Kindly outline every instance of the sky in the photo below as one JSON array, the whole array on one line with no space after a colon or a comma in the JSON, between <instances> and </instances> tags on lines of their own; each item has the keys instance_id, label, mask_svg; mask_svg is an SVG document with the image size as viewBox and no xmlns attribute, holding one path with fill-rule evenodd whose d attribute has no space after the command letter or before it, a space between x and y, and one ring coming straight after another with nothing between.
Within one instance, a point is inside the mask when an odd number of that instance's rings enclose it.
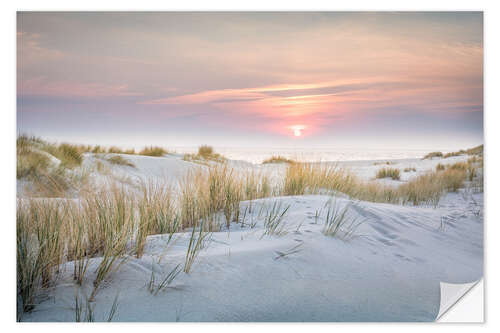
<instances>
[{"instance_id":1,"label":"sky","mask_svg":"<svg viewBox=\"0 0 500 333\"><path fill-rule=\"evenodd\" d=\"M436 148L453 149L472 147L483 142L483 15L479 12L239 12L150 12L19 12L17 16L17 131L38 136L53 141L138 147L151 144L167 146L197 146L203 144L236 147L349 147L406 149Z\"/></svg>"}]
</instances>

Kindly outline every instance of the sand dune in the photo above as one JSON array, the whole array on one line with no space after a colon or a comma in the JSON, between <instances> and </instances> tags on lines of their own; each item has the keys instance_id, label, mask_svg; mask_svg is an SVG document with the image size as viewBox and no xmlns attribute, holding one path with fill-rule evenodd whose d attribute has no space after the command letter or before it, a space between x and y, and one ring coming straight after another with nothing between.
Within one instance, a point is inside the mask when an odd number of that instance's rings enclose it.
<instances>
[{"instance_id":1,"label":"sand dune","mask_svg":"<svg viewBox=\"0 0 500 333\"><path fill-rule=\"evenodd\" d=\"M189 274L181 273L168 289L153 297L146 287L153 269L158 277L163 276L178 264L183 264L190 232L178 233L169 243L166 235L149 236L143 258L130 257L103 287L94 301L96 320L104 320L115 298L119 293L119 305L114 321L433 321L438 314L440 301L440 282L467 283L481 279L483 272L483 194L462 190L445 195L437 207L392 205L337 198L335 203L340 209L348 205L348 216L362 223L350 239L329 238L322 233L326 216L326 205L332 197L320 195L277 197L241 202L241 211L252 205L251 211L245 218L256 226L231 224L230 228L212 233ZM173 183L184 177L191 168L204 166L184 161L179 156L151 157L123 155L137 167L110 166L113 175L123 175L138 183L148 179L168 179ZM57 286L34 311L23 316L23 321L74 321L74 306L75 288L71 276L73 262L68 262L62 269L63 274ZM283 207L290 206L283 223L285 235L264 235L264 217L258 213L279 201ZM465 157L458 157L445 160L396 160L390 167L415 167L418 171L404 174L401 181L382 180L387 183L400 183L433 168L439 162L453 163ZM372 161L340 163L365 179L372 179L380 166ZM284 172L284 165L253 165L242 162L230 162L234 167L255 169L276 174ZM100 259L95 257L89 270L89 277L82 289L90 294L95 268ZM96 159L88 153L83 165L88 168Z\"/></svg>"}]
</instances>

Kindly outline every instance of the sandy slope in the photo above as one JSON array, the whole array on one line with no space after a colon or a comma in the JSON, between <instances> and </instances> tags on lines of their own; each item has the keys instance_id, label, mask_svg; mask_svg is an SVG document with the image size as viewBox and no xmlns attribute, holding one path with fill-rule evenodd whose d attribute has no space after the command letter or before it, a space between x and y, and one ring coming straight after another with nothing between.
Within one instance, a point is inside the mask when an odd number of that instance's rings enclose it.
<instances>
[{"instance_id":1,"label":"sandy slope","mask_svg":"<svg viewBox=\"0 0 500 333\"><path fill-rule=\"evenodd\" d=\"M353 202L347 199L337 199L340 206L352 203L349 214L363 222L356 232L356 237L347 241L324 236L321 232L326 214L324 207L330 197L314 195L261 199L253 202L252 214L246 217L246 223L257 222L254 228L233 223L230 229L214 233L189 274L181 273L173 283L173 287L153 297L145 287L150 278L153 261L157 278L163 276L179 263L184 263L189 233L178 234L173 242L168 243L165 235L149 236L145 254L141 259L129 258L98 293L95 304L96 320L103 320L110 308L115 296L119 292L119 307L114 320L121 321L427 321L434 320L439 311L440 295L439 282L462 283L478 280L483 275L483 195L462 191L446 195L437 208L405 206L364 202ZM75 288L71 277L72 263L67 263L59 286L30 314L25 314L23 321L73 321ZM120 172L139 179L150 177L176 179L182 177L193 164L176 157L154 158L127 156L137 168L113 166L113 172ZM263 218L258 218L259 211L268 207L276 200L291 206L285 220L287 234L283 236L263 236ZM373 162L350 162L350 167L363 177L369 178L382 165L374 166ZM439 161L404 160L390 167L416 166L417 174L434 167ZM90 294L94 271L91 267L84 293ZM280 258L277 251L285 252L297 246L300 251ZM283 166L262 166L275 172L284 170ZM244 202L240 205L243 211L249 203ZM456 158L444 160L449 163L456 162ZM321 212L320 218L315 219L316 212ZM249 166L238 162L241 168ZM99 259L94 259L94 268Z\"/></svg>"},{"instance_id":2,"label":"sandy slope","mask_svg":"<svg viewBox=\"0 0 500 333\"><path fill-rule=\"evenodd\" d=\"M96 161L100 161L107 165L111 172L112 177L116 180L132 182L138 184L142 182L151 180L164 182L164 180L174 185L180 180L188 174L189 170L196 168L206 168L203 164L189 162L182 160L182 155L173 154L162 157L152 157L137 155L115 154L108 154L105 156L119 155L131 162L135 165L135 168L125 166L113 165L102 160L89 153L84 156L83 168L94 170ZM469 156L458 156L445 159L428 159L424 160L418 159L383 160L356 161L336 162L325 162L351 171L359 177L365 180L375 180L375 175L379 169L387 167L400 169L402 178L398 181L389 178L383 179L376 179L376 181L387 184L398 185L426 172L435 170L437 164L452 164L461 161L466 161ZM235 161L231 160L227 163L233 168L243 170L254 170L265 174L276 180L281 179L287 168L287 164L254 164L243 161ZM94 172L93 173L98 182L103 180L107 176ZM413 167L416 171L404 172L403 169ZM390 162L390 165L386 165L385 162Z\"/></svg>"}]
</instances>

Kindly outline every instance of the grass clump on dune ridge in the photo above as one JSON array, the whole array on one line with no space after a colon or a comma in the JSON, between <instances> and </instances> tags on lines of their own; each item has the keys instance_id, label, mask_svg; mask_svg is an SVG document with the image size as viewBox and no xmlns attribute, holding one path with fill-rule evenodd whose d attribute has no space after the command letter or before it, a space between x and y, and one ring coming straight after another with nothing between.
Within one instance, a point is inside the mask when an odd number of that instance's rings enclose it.
<instances>
[{"instance_id":1,"label":"grass clump on dune ridge","mask_svg":"<svg viewBox=\"0 0 500 333\"><path fill-rule=\"evenodd\" d=\"M481 145L465 150L465 153L468 155L483 155L484 147L484 145Z\"/></svg>"},{"instance_id":2,"label":"grass clump on dune ridge","mask_svg":"<svg viewBox=\"0 0 500 333\"><path fill-rule=\"evenodd\" d=\"M112 146L107 149L107 153L112 154L119 154L123 153L123 150L121 148L114 146Z\"/></svg>"},{"instance_id":3,"label":"grass clump on dune ridge","mask_svg":"<svg viewBox=\"0 0 500 333\"><path fill-rule=\"evenodd\" d=\"M279 194L279 190L272 187L267 176L259 173L239 171L231 168L224 164L215 164L206 169L198 168L191 170L180 183L179 210L179 214L182 228L188 228L197 225L201 220L205 220L204 229L211 231L215 231L220 230L221 224L219 220L224 217L226 227L229 227L231 222L239 222L240 214L239 206L241 201L246 200L253 200L275 194Z\"/></svg>"},{"instance_id":4,"label":"grass clump on dune ridge","mask_svg":"<svg viewBox=\"0 0 500 333\"><path fill-rule=\"evenodd\" d=\"M469 149L456 151L457 152L451 152L444 155L444 158L452 157L456 156L465 155L483 155L484 145L480 145Z\"/></svg>"},{"instance_id":5,"label":"grass clump on dune ridge","mask_svg":"<svg viewBox=\"0 0 500 333\"><path fill-rule=\"evenodd\" d=\"M383 169L379 169L376 174L376 178L380 179L381 178L387 178L389 177L393 179L394 180L399 180L400 178L400 170L396 168L381 168Z\"/></svg>"},{"instance_id":6,"label":"grass clump on dune ridge","mask_svg":"<svg viewBox=\"0 0 500 333\"><path fill-rule=\"evenodd\" d=\"M116 155L112 156L105 159L112 164L117 165L127 166L131 167L135 167L135 165L126 159L119 155Z\"/></svg>"},{"instance_id":7,"label":"grass clump on dune ridge","mask_svg":"<svg viewBox=\"0 0 500 333\"><path fill-rule=\"evenodd\" d=\"M183 228L195 226L202 220L208 221L204 226L210 231L216 231L220 229L220 225L218 219L218 212L224 212L226 221L232 220L235 207L239 206L243 189L236 173L225 165L215 165L206 170L200 169L196 169L189 173L181 183L181 194L180 198L181 214L181 223ZM226 222L226 226L230 223Z\"/></svg>"},{"instance_id":8,"label":"grass clump on dune ridge","mask_svg":"<svg viewBox=\"0 0 500 333\"><path fill-rule=\"evenodd\" d=\"M451 152L444 154L441 152L432 152L424 156L423 159L431 159L434 157L438 157L447 158L459 156L464 155L483 155L484 145L480 145L469 149L456 151L455 152Z\"/></svg>"},{"instance_id":9,"label":"grass clump on dune ridge","mask_svg":"<svg viewBox=\"0 0 500 333\"><path fill-rule=\"evenodd\" d=\"M443 153L441 152L435 151L437 152L432 152L425 155L422 159L426 159L439 158L443 157Z\"/></svg>"},{"instance_id":10,"label":"grass clump on dune ridge","mask_svg":"<svg viewBox=\"0 0 500 333\"><path fill-rule=\"evenodd\" d=\"M416 205L423 203L430 204L436 206L439 202L440 197L447 192L456 192L463 184L466 178L467 174L462 170L446 169L448 170L437 172L430 172L418 177L407 183L401 185L398 189L403 203L410 203Z\"/></svg>"},{"instance_id":11,"label":"grass clump on dune ridge","mask_svg":"<svg viewBox=\"0 0 500 333\"><path fill-rule=\"evenodd\" d=\"M81 165L83 158L79 146L67 144L50 144L38 138L22 135L18 137L16 144L17 148L17 162L16 175L17 179L26 179L33 183L25 187L27 192L33 196L38 195L49 197L54 197L65 196L68 190L72 189L78 191L87 185L87 173L82 169L70 170Z\"/></svg>"},{"instance_id":12,"label":"grass clump on dune ridge","mask_svg":"<svg viewBox=\"0 0 500 333\"><path fill-rule=\"evenodd\" d=\"M319 163L295 163L290 165L287 169L280 193L282 195L300 195L308 193L313 194L321 193L322 190L332 190L345 193L350 191L356 181L356 177L347 171L336 166L326 165Z\"/></svg>"},{"instance_id":13,"label":"grass clump on dune ridge","mask_svg":"<svg viewBox=\"0 0 500 333\"><path fill-rule=\"evenodd\" d=\"M94 153L106 153L106 152L110 154L125 154L132 155L136 154L135 149L130 149L124 150L118 147L114 146L109 147L107 150L107 152L105 149L98 146L97 146L91 151Z\"/></svg>"},{"instance_id":14,"label":"grass clump on dune ridge","mask_svg":"<svg viewBox=\"0 0 500 333\"><path fill-rule=\"evenodd\" d=\"M209 158L210 156L214 155L214 151L213 147L207 145L203 145L198 148L198 155L199 155L205 158Z\"/></svg>"},{"instance_id":15,"label":"grass clump on dune ridge","mask_svg":"<svg viewBox=\"0 0 500 333\"><path fill-rule=\"evenodd\" d=\"M101 154L106 153L106 149L98 145L94 146L90 152L96 154Z\"/></svg>"},{"instance_id":16,"label":"grass clump on dune ridge","mask_svg":"<svg viewBox=\"0 0 500 333\"><path fill-rule=\"evenodd\" d=\"M68 168L73 168L81 165L83 158L82 154L86 149L87 146L68 144L70 143L52 144L35 137L29 137L25 135L20 135L17 139L16 144L18 157L30 153L47 153L58 159L63 167Z\"/></svg>"},{"instance_id":17,"label":"grass clump on dune ridge","mask_svg":"<svg viewBox=\"0 0 500 333\"><path fill-rule=\"evenodd\" d=\"M282 163L289 163L287 164L295 163L295 161L291 159L288 159L282 156L276 155L275 157L273 154L273 156L263 161L262 164Z\"/></svg>"},{"instance_id":18,"label":"grass clump on dune ridge","mask_svg":"<svg viewBox=\"0 0 500 333\"><path fill-rule=\"evenodd\" d=\"M373 165L391 165L396 163L389 161L384 161L382 162L374 162Z\"/></svg>"},{"instance_id":19,"label":"grass clump on dune ridge","mask_svg":"<svg viewBox=\"0 0 500 333\"><path fill-rule=\"evenodd\" d=\"M193 162L206 162L210 161L217 162L225 162L226 158L223 156L215 152L212 146L204 145L203 145L198 148L198 150L197 154L184 154L183 159L183 160Z\"/></svg>"},{"instance_id":20,"label":"grass clump on dune ridge","mask_svg":"<svg viewBox=\"0 0 500 333\"><path fill-rule=\"evenodd\" d=\"M34 177L38 176L42 173L46 173L50 164L50 161L48 156L41 152L26 150L18 151L17 155L16 176L18 180L24 177Z\"/></svg>"},{"instance_id":21,"label":"grass clump on dune ridge","mask_svg":"<svg viewBox=\"0 0 500 333\"><path fill-rule=\"evenodd\" d=\"M460 156L466 153L464 152L466 151L460 150L462 151L454 152L450 152L443 155L443 158L447 158L452 157Z\"/></svg>"},{"instance_id":22,"label":"grass clump on dune ridge","mask_svg":"<svg viewBox=\"0 0 500 333\"><path fill-rule=\"evenodd\" d=\"M73 168L81 165L83 158L82 154L79 149L78 146L70 144L64 143L59 145L46 143L42 148L42 149L55 157L60 160L62 166L66 168Z\"/></svg>"},{"instance_id":23,"label":"grass clump on dune ridge","mask_svg":"<svg viewBox=\"0 0 500 333\"><path fill-rule=\"evenodd\" d=\"M405 204L436 204L444 193L448 191L455 191L463 184L468 172L452 168L439 172L431 172L417 177L397 187L360 180L346 171L332 166L308 163L310 164L297 164L289 165L282 190L282 195L296 195L321 193L325 191L331 191L343 193L353 198L366 201Z\"/></svg>"},{"instance_id":24,"label":"grass clump on dune ridge","mask_svg":"<svg viewBox=\"0 0 500 333\"><path fill-rule=\"evenodd\" d=\"M25 135L20 135L16 141L16 150L17 162L16 175L17 179L25 177L35 177L39 176L43 173L47 173L49 168L51 165L50 155L41 148L46 148L46 143L40 139L35 137L29 137Z\"/></svg>"},{"instance_id":25,"label":"grass clump on dune ridge","mask_svg":"<svg viewBox=\"0 0 500 333\"><path fill-rule=\"evenodd\" d=\"M168 154L168 151L161 147L155 146L148 146L150 147L145 147L137 154L141 155L157 157L160 157L166 154Z\"/></svg>"}]
</instances>

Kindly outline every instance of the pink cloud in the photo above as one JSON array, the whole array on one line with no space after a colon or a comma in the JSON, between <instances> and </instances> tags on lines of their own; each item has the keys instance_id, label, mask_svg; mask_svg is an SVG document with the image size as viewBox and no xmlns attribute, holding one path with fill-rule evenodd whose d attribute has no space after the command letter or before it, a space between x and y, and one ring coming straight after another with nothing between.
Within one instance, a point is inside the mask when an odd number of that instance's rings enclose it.
<instances>
[{"instance_id":1,"label":"pink cloud","mask_svg":"<svg viewBox=\"0 0 500 333\"><path fill-rule=\"evenodd\" d=\"M143 95L142 93L129 90L128 85L124 84L119 85L115 85L96 83L83 83L71 81L66 81L48 82L42 77L21 81L18 85L18 95L32 95L55 96L84 97L129 96L138 96Z\"/></svg>"}]
</instances>

